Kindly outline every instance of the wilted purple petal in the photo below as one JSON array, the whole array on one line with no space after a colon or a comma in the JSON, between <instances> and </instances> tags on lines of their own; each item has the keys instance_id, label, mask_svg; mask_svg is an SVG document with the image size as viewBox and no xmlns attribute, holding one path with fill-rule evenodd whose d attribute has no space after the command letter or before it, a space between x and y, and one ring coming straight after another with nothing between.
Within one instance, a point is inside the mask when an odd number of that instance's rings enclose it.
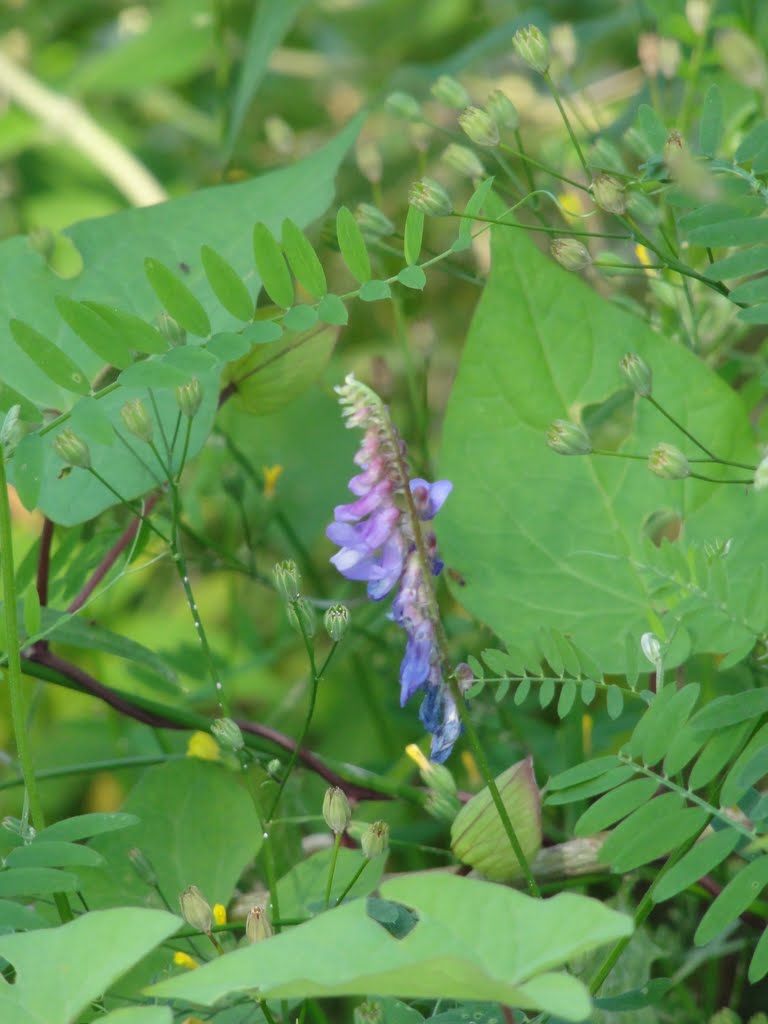
<instances>
[{"instance_id":1,"label":"wilted purple petal","mask_svg":"<svg viewBox=\"0 0 768 1024\"><path fill-rule=\"evenodd\" d=\"M400 673L401 693L401 707L422 686L429 676L430 662L434 646L434 636L432 624L427 620L423 620L416 629L408 636L405 655L401 665Z\"/></svg>"}]
</instances>

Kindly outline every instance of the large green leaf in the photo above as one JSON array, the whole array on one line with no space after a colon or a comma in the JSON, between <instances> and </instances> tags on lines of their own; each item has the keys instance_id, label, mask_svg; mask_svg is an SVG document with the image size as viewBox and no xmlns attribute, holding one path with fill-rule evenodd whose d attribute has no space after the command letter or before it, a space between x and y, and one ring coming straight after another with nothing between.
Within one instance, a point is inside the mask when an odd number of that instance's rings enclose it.
<instances>
[{"instance_id":1,"label":"large green leaf","mask_svg":"<svg viewBox=\"0 0 768 1024\"><path fill-rule=\"evenodd\" d=\"M181 919L164 911L133 908L90 912L60 927L0 936L0 955L14 966L17 975L13 986L4 985L0 991L0 1018L16 1024L73 1024L85 1008L133 965L183 924Z\"/></svg>"},{"instance_id":2,"label":"large green leaf","mask_svg":"<svg viewBox=\"0 0 768 1024\"><path fill-rule=\"evenodd\" d=\"M91 846L104 856L108 866L98 870L79 869L88 905L102 907L132 903L161 905L156 895L137 875L127 855L131 849L138 848L149 861L157 877L160 889L170 905L175 906L182 890L191 884L196 884L211 904L228 902L241 871L260 848L262 831L251 798L229 771L214 763L189 758L149 769L129 795L123 808L141 819L137 825L92 841Z\"/></svg>"},{"instance_id":3,"label":"large green leaf","mask_svg":"<svg viewBox=\"0 0 768 1024\"><path fill-rule=\"evenodd\" d=\"M651 405L626 391L617 364L626 351L638 351L654 369L654 395L678 420L724 457L746 462L754 458L748 419L739 398L690 352L656 334L642 322L606 300L540 253L523 232L496 228L494 236L492 273L474 318L446 415L440 475L451 479L455 488L436 525L445 558L467 581L456 597L513 646L544 627L556 628L598 659L603 671L622 671L626 663L625 642L637 644L652 620L648 575L639 564L655 557L643 539L643 524L655 511L669 509L681 517L687 542L734 537L727 564L732 593L754 574L760 540L755 502L763 499L740 488L657 479L640 463L617 458L561 457L547 448L544 433L556 418L599 420L604 405L603 443L634 453L646 453L661 440L671 441L692 454L691 447ZM710 650L710 631L702 628L690 637L695 649ZM685 630L679 630L679 650L667 660L686 656Z\"/></svg>"},{"instance_id":4,"label":"large green leaf","mask_svg":"<svg viewBox=\"0 0 768 1024\"><path fill-rule=\"evenodd\" d=\"M287 997L379 994L410 998L468 999L501 1002L510 1006L547 1011L572 1022L585 1019L590 1013L590 998L582 983L564 973L551 973L572 958L631 933L632 921L592 899L567 893L542 902L496 884L458 877L419 874L391 880L381 885L381 897L410 907L419 916L416 926L400 940L366 914L366 903L362 900L337 908L268 941L221 957L196 971L153 986L150 993L210 1005L227 994L257 988L262 996Z\"/></svg>"},{"instance_id":5,"label":"large green leaf","mask_svg":"<svg viewBox=\"0 0 768 1024\"><path fill-rule=\"evenodd\" d=\"M64 280L55 275L25 237L0 242L0 304L6 317L23 321L52 342L93 380L104 368L104 363L59 316L54 300L56 296L99 302L151 321L161 314L161 304L143 273L147 256L173 270L201 303L215 333L242 327L219 303L210 288L200 256L201 245L213 246L256 295L260 282L254 268L250 234L242 226L260 220L276 235L287 216L300 228L319 217L332 200L335 172L361 126L358 117L327 145L298 163L241 184L219 186L148 208L131 210L74 225L66 233L82 255L83 271L75 278ZM116 503L114 494L81 469L59 477L62 463L50 449L56 430L45 434L39 507L55 521L68 525L83 521ZM67 412L74 404L75 396L48 378L44 368L32 362L15 343L5 320L0 325L0 362L3 380L12 381L13 389L42 407ZM156 476L121 444L91 446L94 467L126 498L135 498L157 484ZM215 415L221 371L215 366L199 377L205 399L193 423L189 452L193 456L205 442ZM126 400L138 397L149 403L145 381L141 387L119 387L99 400L110 420L124 433L118 412ZM178 412L174 392L176 377L155 392L163 429L172 437ZM190 347L162 356L171 361ZM180 455L183 438L177 444L175 465Z\"/></svg>"}]
</instances>

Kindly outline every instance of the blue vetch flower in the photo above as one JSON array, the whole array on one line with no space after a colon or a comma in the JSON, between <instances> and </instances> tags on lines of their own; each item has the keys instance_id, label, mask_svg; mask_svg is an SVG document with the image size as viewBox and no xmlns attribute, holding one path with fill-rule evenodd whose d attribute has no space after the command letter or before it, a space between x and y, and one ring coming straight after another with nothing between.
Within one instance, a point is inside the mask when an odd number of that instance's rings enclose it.
<instances>
[{"instance_id":1,"label":"blue vetch flower","mask_svg":"<svg viewBox=\"0 0 768 1024\"><path fill-rule=\"evenodd\" d=\"M422 478L409 479L405 447L378 395L349 375L337 390L349 427L362 427L365 431L362 444L353 461L364 471L350 479L349 488L358 500L334 508L334 521L326 530L327 536L341 548L330 560L347 579L366 582L369 598L381 601L399 582L400 586L389 616L407 632L406 650L400 669L401 707L421 688L426 693L419 714L426 729L433 733L431 759L442 762L448 757L461 730L457 708L443 677L443 659L437 637L436 606L430 577L438 574L444 565L438 556L434 532L420 525L433 519L453 489L446 479L431 484ZM428 566L423 565L421 552L425 553Z\"/></svg>"}]
</instances>

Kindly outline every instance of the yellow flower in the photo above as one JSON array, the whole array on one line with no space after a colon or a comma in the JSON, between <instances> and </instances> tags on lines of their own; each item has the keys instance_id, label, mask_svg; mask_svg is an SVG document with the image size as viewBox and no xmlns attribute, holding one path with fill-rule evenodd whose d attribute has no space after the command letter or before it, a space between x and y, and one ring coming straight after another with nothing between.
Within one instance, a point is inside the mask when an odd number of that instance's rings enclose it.
<instances>
[{"instance_id":1,"label":"yellow flower","mask_svg":"<svg viewBox=\"0 0 768 1024\"><path fill-rule=\"evenodd\" d=\"M651 257L646 247L640 244L636 244L635 249L635 253L637 258L643 266L647 267L651 265Z\"/></svg>"},{"instance_id":2,"label":"yellow flower","mask_svg":"<svg viewBox=\"0 0 768 1024\"><path fill-rule=\"evenodd\" d=\"M223 925L227 923L227 915L225 906L220 903L216 903L213 907L213 917L215 925Z\"/></svg>"},{"instance_id":3,"label":"yellow flower","mask_svg":"<svg viewBox=\"0 0 768 1024\"><path fill-rule=\"evenodd\" d=\"M417 766L422 773L429 774L432 767L429 761L419 747L415 743L406 745L405 752L408 756Z\"/></svg>"},{"instance_id":4,"label":"yellow flower","mask_svg":"<svg viewBox=\"0 0 768 1024\"><path fill-rule=\"evenodd\" d=\"M470 786L477 787L481 785L483 780L478 768L476 761L471 751L467 750L461 752L461 760L469 778Z\"/></svg>"},{"instance_id":5,"label":"yellow flower","mask_svg":"<svg viewBox=\"0 0 768 1024\"><path fill-rule=\"evenodd\" d=\"M592 736L593 718L588 714L583 714L581 722L582 730L582 747L584 756L587 757L591 755L592 749Z\"/></svg>"},{"instance_id":6,"label":"yellow flower","mask_svg":"<svg viewBox=\"0 0 768 1024\"><path fill-rule=\"evenodd\" d=\"M262 471L264 479L264 497L271 500L275 495L277 482L283 471L284 467L279 464L271 466L262 466Z\"/></svg>"},{"instance_id":7,"label":"yellow flower","mask_svg":"<svg viewBox=\"0 0 768 1024\"><path fill-rule=\"evenodd\" d=\"M574 193L567 192L562 194L558 197L560 207L567 219L574 220L578 220L585 211L584 205L579 196Z\"/></svg>"},{"instance_id":8,"label":"yellow flower","mask_svg":"<svg viewBox=\"0 0 768 1024\"><path fill-rule=\"evenodd\" d=\"M187 756L194 757L205 760L215 761L219 759L220 749L216 741L208 732L202 731L196 731L190 735L187 747Z\"/></svg>"},{"instance_id":9,"label":"yellow flower","mask_svg":"<svg viewBox=\"0 0 768 1024\"><path fill-rule=\"evenodd\" d=\"M173 954L173 961L176 966L191 970L197 968L199 965L196 960L185 952L178 951Z\"/></svg>"}]
</instances>

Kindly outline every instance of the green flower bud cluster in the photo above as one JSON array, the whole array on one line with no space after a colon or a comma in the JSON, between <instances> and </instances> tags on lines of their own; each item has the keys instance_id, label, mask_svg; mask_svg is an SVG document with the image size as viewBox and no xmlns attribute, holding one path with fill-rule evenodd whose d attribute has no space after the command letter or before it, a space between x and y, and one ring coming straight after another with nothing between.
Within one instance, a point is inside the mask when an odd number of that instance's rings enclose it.
<instances>
[{"instance_id":1,"label":"green flower bud cluster","mask_svg":"<svg viewBox=\"0 0 768 1024\"><path fill-rule=\"evenodd\" d=\"M460 110L470 104L470 96L462 84L456 79L449 75L441 75L433 84L430 90L435 99L449 107Z\"/></svg>"},{"instance_id":2,"label":"green flower bud cluster","mask_svg":"<svg viewBox=\"0 0 768 1024\"><path fill-rule=\"evenodd\" d=\"M579 271L584 269L592 263L592 257L584 244L576 238L554 238L550 245L550 251L557 262L567 270L572 271Z\"/></svg>"},{"instance_id":3,"label":"green flower bud cluster","mask_svg":"<svg viewBox=\"0 0 768 1024\"><path fill-rule=\"evenodd\" d=\"M651 396L652 390L652 371L646 362L636 353L627 353L620 361L619 366L621 373L634 392L640 397L646 398Z\"/></svg>"},{"instance_id":4,"label":"green flower bud cluster","mask_svg":"<svg viewBox=\"0 0 768 1024\"><path fill-rule=\"evenodd\" d=\"M324 616L324 626L330 638L333 642L337 642L341 640L345 633L348 627L350 619L350 614L348 608L342 604L336 604L327 609Z\"/></svg>"},{"instance_id":5,"label":"green flower bud cluster","mask_svg":"<svg viewBox=\"0 0 768 1024\"><path fill-rule=\"evenodd\" d=\"M63 428L56 437L52 444L53 450L62 460L66 464L76 468L89 469L91 465L91 457L88 445L69 428Z\"/></svg>"},{"instance_id":6,"label":"green flower bud cluster","mask_svg":"<svg viewBox=\"0 0 768 1024\"><path fill-rule=\"evenodd\" d=\"M587 455L593 451L591 440L583 427L570 421L555 420L547 431L547 444L557 453L563 455Z\"/></svg>"},{"instance_id":7,"label":"green flower bud cluster","mask_svg":"<svg viewBox=\"0 0 768 1024\"><path fill-rule=\"evenodd\" d=\"M675 446L665 443L660 443L652 449L648 461L648 466L654 474L664 479L683 479L689 476L691 472L690 465L685 455Z\"/></svg>"},{"instance_id":8,"label":"green flower bud cluster","mask_svg":"<svg viewBox=\"0 0 768 1024\"><path fill-rule=\"evenodd\" d=\"M213 910L196 885L191 885L180 894L179 900L182 916L188 925L198 931L207 934L211 933L213 922Z\"/></svg>"},{"instance_id":9,"label":"green flower bud cluster","mask_svg":"<svg viewBox=\"0 0 768 1024\"><path fill-rule=\"evenodd\" d=\"M202 391L199 380L194 376L190 381L176 387L176 397L177 403L182 413L190 419L194 418L200 407L202 400Z\"/></svg>"},{"instance_id":10,"label":"green flower bud cluster","mask_svg":"<svg viewBox=\"0 0 768 1024\"><path fill-rule=\"evenodd\" d=\"M615 177L604 172L595 176L590 187L596 205L607 212L621 216L627 211L627 195L624 185Z\"/></svg>"},{"instance_id":11,"label":"green flower bud cluster","mask_svg":"<svg viewBox=\"0 0 768 1024\"><path fill-rule=\"evenodd\" d=\"M233 752L237 752L243 749L245 742L240 728L234 720L230 718L219 718L214 721L211 726L211 733L220 745L225 749Z\"/></svg>"},{"instance_id":12,"label":"green flower bud cluster","mask_svg":"<svg viewBox=\"0 0 768 1024\"><path fill-rule=\"evenodd\" d=\"M273 935L273 928L266 910L258 905L254 905L248 912L246 919L245 931L247 941L252 944L257 943L269 938Z\"/></svg>"},{"instance_id":13,"label":"green flower bud cluster","mask_svg":"<svg viewBox=\"0 0 768 1024\"><path fill-rule=\"evenodd\" d=\"M322 812L325 821L331 831L336 835L340 835L347 829L352 817L351 807L348 799L342 789L334 786L329 788L324 796Z\"/></svg>"},{"instance_id":14,"label":"green flower bud cluster","mask_svg":"<svg viewBox=\"0 0 768 1024\"><path fill-rule=\"evenodd\" d=\"M385 822L381 821L377 821L368 826L361 838L361 849L364 857L369 860L387 851L389 846L389 825Z\"/></svg>"},{"instance_id":15,"label":"green flower bud cluster","mask_svg":"<svg viewBox=\"0 0 768 1024\"><path fill-rule=\"evenodd\" d=\"M153 423L147 410L141 399L137 398L125 403L120 410L121 418L127 430L138 439L148 444L153 440Z\"/></svg>"},{"instance_id":16,"label":"green flower bud cluster","mask_svg":"<svg viewBox=\"0 0 768 1024\"><path fill-rule=\"evenodd\" d=\"M469 139L477 145L488 148L493 148L499 144L499 128L493 117L488 111L476 106L468 106L459 117L459 126Z\"/></svg>"},{"instance_id":17,"label":"green flower bud cluster","mask_svg":"<svg viewBox=\"0 0 768 1024\"><path fill-rule=\"evenodd\" d=\"M550 49L548 41L541 31L536 26L530 25L515 31L512 42L515 51L520 59L531 69L543 74L548 71L550 62Z\"/></svg>"},{"instance_id":18,"label":"green flower bud cluster","mask_svg":"<svg viewBox=\"0 0 768 1024\"><path fill-rule=\"evenodd\" d=\"M448 193L440 183L429 177L424 177L419 181L412 184L408 199L409 204L428 216L446 216L452 213L453 205Z\"/></svg>"}]
</instances>

